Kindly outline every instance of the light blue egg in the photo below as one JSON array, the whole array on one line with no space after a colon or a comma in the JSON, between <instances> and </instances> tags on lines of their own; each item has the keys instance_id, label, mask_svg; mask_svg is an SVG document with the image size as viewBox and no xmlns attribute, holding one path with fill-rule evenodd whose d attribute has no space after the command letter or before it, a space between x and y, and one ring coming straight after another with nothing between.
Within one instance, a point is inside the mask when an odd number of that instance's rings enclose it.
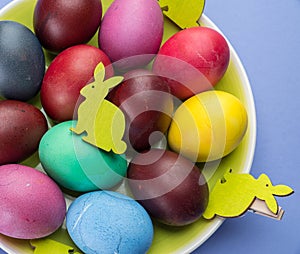
<instances>
[{"instance_id":1,"label":"light blue egg","mask_svg":"<svg viewBox=\"0 0 300 254\"><path fill-rule=\"evenodd\" d=\"M153 225L149 216L142 206L136 201L122 194L110 191L95 191L79 196L69 207L66 218L66 224L69 235L77 246L86 254L133 254L146 253L153 241Z\"/></svg>"},{"instance_id":2,"label":"light blue egg","mask_svg":"<svg viewBox=\"0 0 300 254\"><path fill-rule=\"evenodd\" d=\"M46 173L50 176L59 184L65 188L75 191L84 192L102 189L109 189L121 182L127 171L127 162L125 156L116 154L102 150L82 140L82 136L76 134L71 131L70 128L76 126L76 121L67 121L56 125L47 131L40 142L39 149L39 155L41 163Z\"/></svg>"}]
</instances>

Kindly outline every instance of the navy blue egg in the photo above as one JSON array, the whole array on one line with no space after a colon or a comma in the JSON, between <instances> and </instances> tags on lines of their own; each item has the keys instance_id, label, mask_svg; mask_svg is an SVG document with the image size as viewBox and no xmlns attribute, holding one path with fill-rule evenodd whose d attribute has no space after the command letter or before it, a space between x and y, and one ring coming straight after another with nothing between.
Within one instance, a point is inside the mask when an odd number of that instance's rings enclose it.
<instances>
[{"instance_id":1,"label":"navy blue egg","mask_svg":"<svg viewBox=\"0 0 300 254\"><path fill-rule=\"evenodd\" d=\"M32 31L22 24L12 21L0 21L0 96L1 96L7 99L12 99L26 101L34 97L39 92L45 71L45 57L40 42Z\"/></svg>"}]
</instances>

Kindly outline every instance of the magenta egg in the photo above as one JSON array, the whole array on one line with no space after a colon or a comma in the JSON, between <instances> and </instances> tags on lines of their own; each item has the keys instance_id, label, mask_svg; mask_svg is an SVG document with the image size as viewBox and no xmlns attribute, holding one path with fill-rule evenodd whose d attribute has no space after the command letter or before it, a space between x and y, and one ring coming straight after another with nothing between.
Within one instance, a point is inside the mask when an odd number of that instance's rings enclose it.
<instances>
[{"instance_id":1,"label":"magenta egg","mask_svg":"<svg viewBox=\"0 0 300 254\"><path fill-rule=\"evenodd\" d=\"M45 174L33 168L16 164L8 164L0 166L0 219L0 233L14 238L27 239L34 239L44 237L56 231L62 224L64 220L66 212L66 203L62 192L53 180Z\"/></svg>"},{"instance_id":2,"label":"magenta egg","mask_svg":"<svg viewBox=\"0 0 300 254\"><path fill-rule=\"evenodd\" d=\"M98 40L100 48L108 55L112 62L119 62L114 64L118 69L127 70L148 64L158 51L162 41L163 31L163 15L157 0L115 0L108 9L103 18L99 32Z\"/></svg>"}]
</instances>

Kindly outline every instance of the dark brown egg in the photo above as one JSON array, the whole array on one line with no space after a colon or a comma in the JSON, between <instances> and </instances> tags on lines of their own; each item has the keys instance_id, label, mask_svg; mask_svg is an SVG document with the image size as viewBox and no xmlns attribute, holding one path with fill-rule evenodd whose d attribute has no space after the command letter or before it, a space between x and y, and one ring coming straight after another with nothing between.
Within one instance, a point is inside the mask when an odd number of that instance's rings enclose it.
<instances>
[{"instance_id":1,"label":"dark brown egg","mask_svg":"<svg viewBox=\"0 0 300 254\"><path fill-rule=\"evenodd\" d=\"M48 128L46 119L42 112L37 108L30 104L23 102L12 100L0 101L0 165L19 162L27 158L35 152L38 148L40 140Z\"/></svg>"}]
</instances>

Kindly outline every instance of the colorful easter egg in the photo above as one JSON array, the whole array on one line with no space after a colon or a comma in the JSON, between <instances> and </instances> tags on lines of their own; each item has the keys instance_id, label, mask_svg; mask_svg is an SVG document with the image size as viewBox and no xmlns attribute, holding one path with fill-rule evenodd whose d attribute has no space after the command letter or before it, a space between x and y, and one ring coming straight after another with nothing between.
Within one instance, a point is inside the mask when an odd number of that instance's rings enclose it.
<instances>
[{"instance_id":1,"label":"colorful easter egg","mask_svg":"<svg viewBox=\"0 0 300 254\"><path fill-rule=\"evenodd\" d=\"M0 233L14 238L27 239L41 238L51 234L61 226L64 220L66 211L66 203L62 192L55 182L45 174L33 168L16 164L8 164L6 165L0 166L0 218Z\"/></svg>"},{"instance_id":2,"label":"colorful easter egg","mask_svg":"<svg viewBox=\"0 0 300 254\"><path fill-rule=\"evenodd\" d=\"M149 249L153 239L153 227L152 222L149 216L142 206L134 200L122 194L110 191L96 191L82 195L75 200L68 209L66 220L66 225L70 236L77 246L85 253L117 253L121 254L132 253L140 254L145 253Z\"/></svg>"},{"instance_id":3,"label":"colorful easter egg","mask_svg":"<svg viewBox=\"0 0 300 254\"><path fill-rule=\"evenodd\" d=\"M215 160L222 158L232 152L242 141L247 129L248 123L248 118L246 109L240 100L232 94L222 91L208 91L196 95L190 98L180 105L174 115L168 134L168 143L171 149L194 161L203 162Z\"/></svg>"},{"instance_id":4,"label":"colorful easter egg","mask_svg":"<svg viewBox=\"0 0 300 254\"><path fill-rule=\"evenodd\" d=\"M101 189L106 189L111 188L121 182L127 171L127 162L124 156L102 150L82 140L82 136L74 134L70 129L71 127L75 127L77 121L66 121L54 126L46 132L41 141L39 147L39 155L41 163L45 171L49 175L60 185L68 189L75 191L83 192Z\"/></svg>"}]
</instances>

